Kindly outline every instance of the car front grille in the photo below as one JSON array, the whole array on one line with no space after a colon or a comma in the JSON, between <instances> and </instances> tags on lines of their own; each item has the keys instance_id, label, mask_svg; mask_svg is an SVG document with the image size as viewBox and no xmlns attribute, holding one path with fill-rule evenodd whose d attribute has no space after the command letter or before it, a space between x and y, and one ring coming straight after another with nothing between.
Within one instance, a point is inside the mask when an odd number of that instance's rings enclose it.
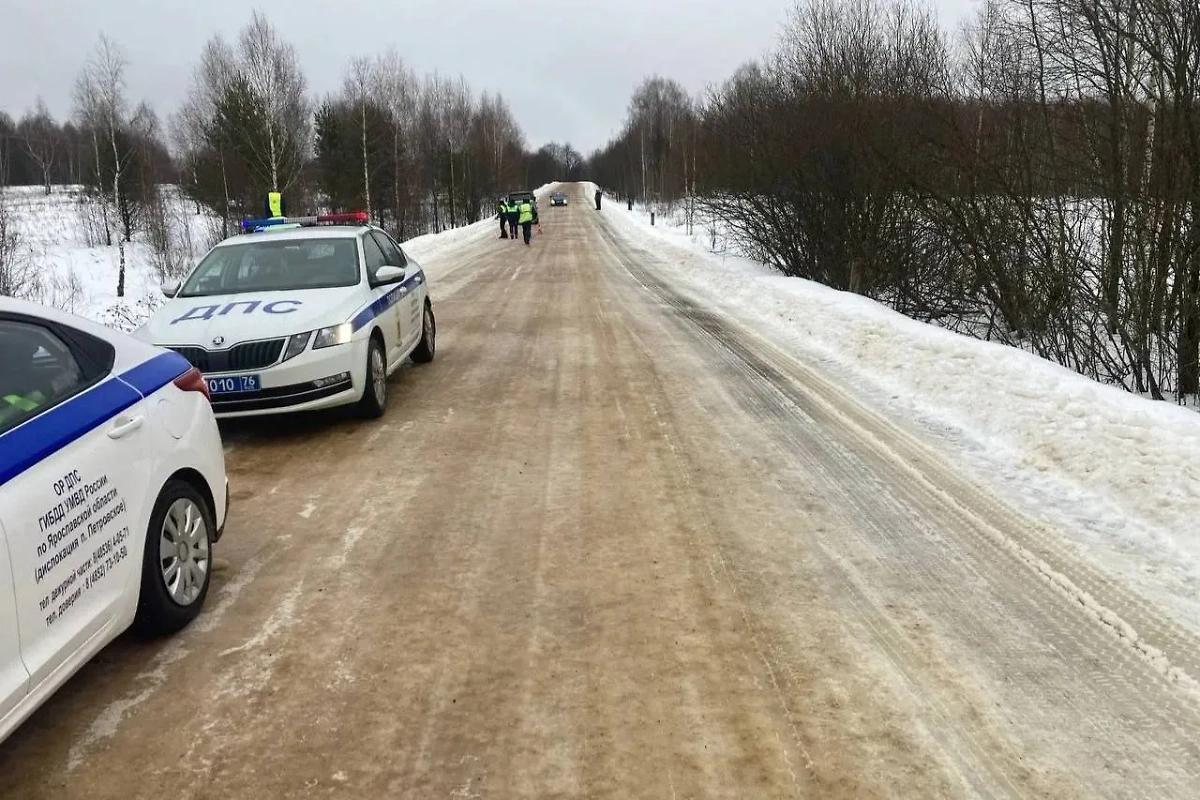
<instances>
[{"instance_id":1,"label":"car front grille","mask_svg":"<svg viewBox=\"0 0 1200 800\"><path fill-rule=\"evenodd\" d=\"M169 348L182 356L203 373L218 373L261 369L275 364L280 358L286 339L273 339L239 344L226 350L210 351L199 347L177 346Z\"/></svg>"}]
</instances>

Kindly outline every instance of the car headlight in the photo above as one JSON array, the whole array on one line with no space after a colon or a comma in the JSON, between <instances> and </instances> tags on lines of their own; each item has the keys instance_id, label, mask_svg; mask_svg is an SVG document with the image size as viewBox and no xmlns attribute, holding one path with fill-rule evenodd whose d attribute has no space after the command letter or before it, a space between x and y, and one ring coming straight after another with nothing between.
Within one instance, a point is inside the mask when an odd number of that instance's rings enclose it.
<instances>
[{"instance_id":1,"label":"car headlight","mask_svg":"<svg viewBox=\"0 0 1200 800\"><path fill-rule=\"evenodd\" d=\"M306 348L313 332L309 331L304 333L294 335L289 338L284 352L283 361L287 361L301 354Z\"/></svg>"},{"instance_id":2,"label":"car headlight","mask_svg":"<svg viewBox=\"0 0 1200 800\"><path fill-rule=\"evenodd\" d=\"M313 341L313 350L317 349L349 343L352 337L353 329L351 323L347 322L342 324L321 329L317 331Z\"/></svg>"}]
</instances>

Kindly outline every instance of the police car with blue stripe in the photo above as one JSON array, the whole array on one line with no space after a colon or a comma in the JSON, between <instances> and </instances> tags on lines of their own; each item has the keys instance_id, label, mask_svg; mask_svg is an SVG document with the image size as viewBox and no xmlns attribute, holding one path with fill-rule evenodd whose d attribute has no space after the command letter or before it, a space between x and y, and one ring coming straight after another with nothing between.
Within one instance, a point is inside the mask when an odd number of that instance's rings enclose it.
<instances>
[{"instance_id":1,"label":"police car with blue stripe","mask_svg":"<svg viewBox=\"0 0 1200 800\"><path fill-rule=\"evenodd\" d=\"M225 523L228 493L221 439L201 374L180 355L155 348L126 335L38 305L0 298L0 740L8 735L84 663L131 624L151 633L168 633L183 627L198 614L209 589L212 548Z\"/></svg>"},{"instance_id":2,"label":"police car with blue stripe","mask_svg":"<svg viewBox=\"0 0 1200 800\"><path fill-rule=\"evenodd\" d=\"M222 241L206 255L181 283L163 286L169 300L137 334L146 340L181 354L206 377L217 417L235 417L314 410L353 404L365 418L380 417L387 408L387 377L408 359L425 363L434 359L436 325L423 270L386 232L368 224L365 212L343 214L244 221L246 233Z\"/></svg>"}]
</instances>

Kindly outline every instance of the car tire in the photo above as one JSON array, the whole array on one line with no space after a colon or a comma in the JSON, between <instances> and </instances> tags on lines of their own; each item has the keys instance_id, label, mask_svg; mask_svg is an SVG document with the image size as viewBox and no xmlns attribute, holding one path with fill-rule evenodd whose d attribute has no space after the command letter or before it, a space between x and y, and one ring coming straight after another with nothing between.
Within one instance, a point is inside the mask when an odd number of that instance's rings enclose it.
<instances>
[{"instance_id":1,"label":"car tire","mask_svg":"<svg viewBox=\"0 0 1200 800\"><path fill-rule=\"evenodd\" d=\"M434 360L436 349L436 320L430 303L426 302L422 322L422 337L412 353L412 361L419 363L428 363Z\"/></svg>"},{"instance_id":2,"label":"car tire","mask_svg":"<svg viewBox=\"0 0 1200 800\"><path fill-rule=\"evenodd\" d=\"M374 335L369 341L366 365L364 390L357 409L360 416L367 419L376 419L382 417L387 407L387 365L383 345Z\"/></svg>"},{"instance_id":3,"label":"car tire","mask_svg":"<svg viewBox=\"0 0 1200 800\"><path fill-rule=\"evenodd\" d=\"M176 632L194 620L203 606L211 583L212 541L215 531L213 512L200 492L188 482L172 479L166 483L156 500L148 527L142 562L142 573L135 627L142 635L161 636Z\"/></svg>"}]
</instances>

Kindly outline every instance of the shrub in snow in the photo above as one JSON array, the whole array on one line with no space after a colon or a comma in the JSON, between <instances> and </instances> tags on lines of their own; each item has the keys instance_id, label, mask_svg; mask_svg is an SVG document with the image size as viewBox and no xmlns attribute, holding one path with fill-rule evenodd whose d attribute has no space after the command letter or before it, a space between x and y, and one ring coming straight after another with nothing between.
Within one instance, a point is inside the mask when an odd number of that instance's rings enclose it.
<instances>
[{"instance_id":1,"label":"shrub in snow","mask_svg":"<svg viewBox=\"0 0 1200 800\"><path fill-rule=\"evenodd\" d=\"M109 306L105 311L101 320L106 325L127 332L131 332L142 325L163 303L154 295L148 294L131 303L127 300L123 299Z\"/></svg>"},{"instance_id":2,"label":"shrub in snow","mask_svg":"<svg viewBox=\"0 0 1200 800\"><path fill-rule=\"evenodd\" d=\"M0 296L7 296L25 299L35 299L41 294L42 283L34 262L17 229L15 220L6 198L0 197Z\"/></svg>"}]
</instances>

